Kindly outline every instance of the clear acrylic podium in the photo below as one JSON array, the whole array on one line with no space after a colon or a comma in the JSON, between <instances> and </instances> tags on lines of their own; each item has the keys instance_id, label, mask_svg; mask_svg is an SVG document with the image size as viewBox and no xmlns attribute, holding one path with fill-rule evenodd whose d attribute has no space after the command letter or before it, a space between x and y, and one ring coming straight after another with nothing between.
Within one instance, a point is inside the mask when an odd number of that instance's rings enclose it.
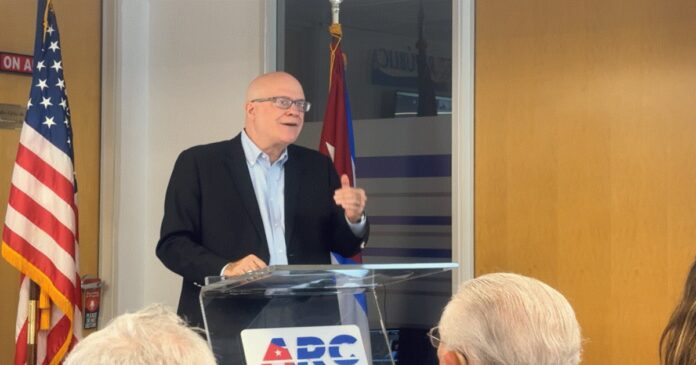
<instances>
[{"instance_id":1,"label":"clear acrylic podium","mask_svg":"<svg viewBox=\"0 0 696 365\"><path fill-rule=\"evenodd\" d=\"M246 361L241 331L259 329L280 329L305 328L309 336L327 326L353 325L359 328L368 361L356 361L346 358L324 363L349 364L370 364L375 363L394 364L389 341L382 317L384 313L376 291L380 287L452 270L459 266L455 263L425 263L421 264L311 265L273 266L236 277L208 277L200 295L200 300L208 341L220 365L232 364L251 365ZM299 353L288 350L286 358L293 361L260 361L255 364L317 363ZM298 352L342 356L339 348L308 346L301 348L298 342ZM369 326L363 308L376 311L370 316L378 319ZM293 339L281 337L291 349ZM265 342L253 344L265 348L270 345ZM247 337L245 344L248 357L249 345Z\"/></svg>"}]
</instances>

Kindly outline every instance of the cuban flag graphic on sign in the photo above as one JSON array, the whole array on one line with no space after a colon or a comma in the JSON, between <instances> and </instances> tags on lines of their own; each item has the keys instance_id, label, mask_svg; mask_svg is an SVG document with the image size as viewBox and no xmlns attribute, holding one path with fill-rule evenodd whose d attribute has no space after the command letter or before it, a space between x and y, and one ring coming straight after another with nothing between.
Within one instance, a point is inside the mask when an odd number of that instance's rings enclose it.
<instances>
[{"instance_id":1,"label":"cuban flag graphic on sign","mask_svg":"<svg viewBox=\"0 0 696 365\"><path fill-rule=\"evenodd\" d=\"M273 338L270 343L263 359L264 363L261 365L293 365L295 364L291 355L286 346L285 341L281 338Z\"/></svg>"}]
</instances>

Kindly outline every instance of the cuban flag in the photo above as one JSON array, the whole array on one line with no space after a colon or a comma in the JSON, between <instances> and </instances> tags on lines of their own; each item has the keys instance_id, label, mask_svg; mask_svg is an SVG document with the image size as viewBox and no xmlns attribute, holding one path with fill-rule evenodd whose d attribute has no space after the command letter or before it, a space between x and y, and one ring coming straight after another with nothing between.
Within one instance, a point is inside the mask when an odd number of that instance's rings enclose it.
<instances>
[{"instance_id":1,"label":"cuban flag","mask_svg":"<svg viewBox=\"0 0 696 365\"><path fill-rule=\"evenodd\" d=\"M339 176L346 174L349 178L351 186L355 186L355 150L353 130L349 99L346 84L344 62L341 46L342 33L340 24L332 24L330 30L332 41L330 48L331 56L329 94L323 124L319 148L320 152L330 157ZM363 293L352 295L347 298L339 298L339 305L343 324L356 324L360 329L361 335L369 358L371 353L366 300ZM362 258L360 254L352 257L344 257L332 251L331 258L333 264L362 264Z\"/></svg>"},{"instance_id":2,"label":"cuban flag","mask_svg":"<svg viewBox=\"0 0 696 365\"><path fill-rule=\"evenodd\" d=\"M349 98L346 87L343 57L340 42L340 26L338 36L332 32L333 39L331 49L330 85L326 111L324 116L319 151L331 158L339 176L345 174L349 177L351 186L355 186L355 148ZM361 257L356 256L353 263L362 263Z\"/></svg>"}]
</instances>

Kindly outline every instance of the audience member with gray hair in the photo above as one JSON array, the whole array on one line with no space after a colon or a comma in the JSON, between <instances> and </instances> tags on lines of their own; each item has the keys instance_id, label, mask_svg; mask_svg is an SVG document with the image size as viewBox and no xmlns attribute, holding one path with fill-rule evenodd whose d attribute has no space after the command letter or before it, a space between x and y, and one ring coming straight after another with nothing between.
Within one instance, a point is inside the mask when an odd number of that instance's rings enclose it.
<instances>
[{"instance_id":1,"label":"audience member with gray hair","mask_svg":"<svg viewBox=\"0 0 696 365\"><path fill-rule=\"evenodd\" d=\"M170 309L160 304L154 304L134 313L130 313L119 316L104 328L88 336L76 345L65 361L64 365L81 365L85 364L100 365L216 365L216 359L203 338L189 327Z\"/></svg>"},{"instance_id":2,"label":"audience member with gray hair","mask_svg":"<svg viewBox=\"0 0 696 365\"><path fill-rule=\"evenodd\" d=\"M511 273L495 273L482 276L462 283L458 291L447 305L441 317L438 327L433 328L429 334L433 343L438 349L438 357L441 365L577 365L581 360L581 338L580 329L572 307L562 294L539 280Z\"/></svg>"}]
</instances>

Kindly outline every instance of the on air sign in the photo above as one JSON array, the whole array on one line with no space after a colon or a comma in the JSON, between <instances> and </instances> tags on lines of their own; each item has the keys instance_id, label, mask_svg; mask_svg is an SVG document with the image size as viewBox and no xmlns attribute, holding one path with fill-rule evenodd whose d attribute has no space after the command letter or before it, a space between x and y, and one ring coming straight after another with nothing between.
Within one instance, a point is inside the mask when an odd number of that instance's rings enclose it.
<instances>
[{"instance_id":1,"label":"on air sign","mask_svg":"<svg viewBox=\"0 0 696 365\"><path fill-rule=\"evenodd\" d=\"M352 325L340 325L338 326L302 327L259 329L248 329L241 332L242 342L247 365L365 365L369 364L358 326Z\"/></svg>"},{"instance_id":2,"label":"on air sign","mask_svg":"<svg viewBox=\"0 0 696 365\"><path fill-rule=\"evenodd\" d=\"M0 52L0 71L27 74L32 74L32 63L33 57L28 55L23 55L19 54L9 53Z\"/></svg>"}]
</instances>

